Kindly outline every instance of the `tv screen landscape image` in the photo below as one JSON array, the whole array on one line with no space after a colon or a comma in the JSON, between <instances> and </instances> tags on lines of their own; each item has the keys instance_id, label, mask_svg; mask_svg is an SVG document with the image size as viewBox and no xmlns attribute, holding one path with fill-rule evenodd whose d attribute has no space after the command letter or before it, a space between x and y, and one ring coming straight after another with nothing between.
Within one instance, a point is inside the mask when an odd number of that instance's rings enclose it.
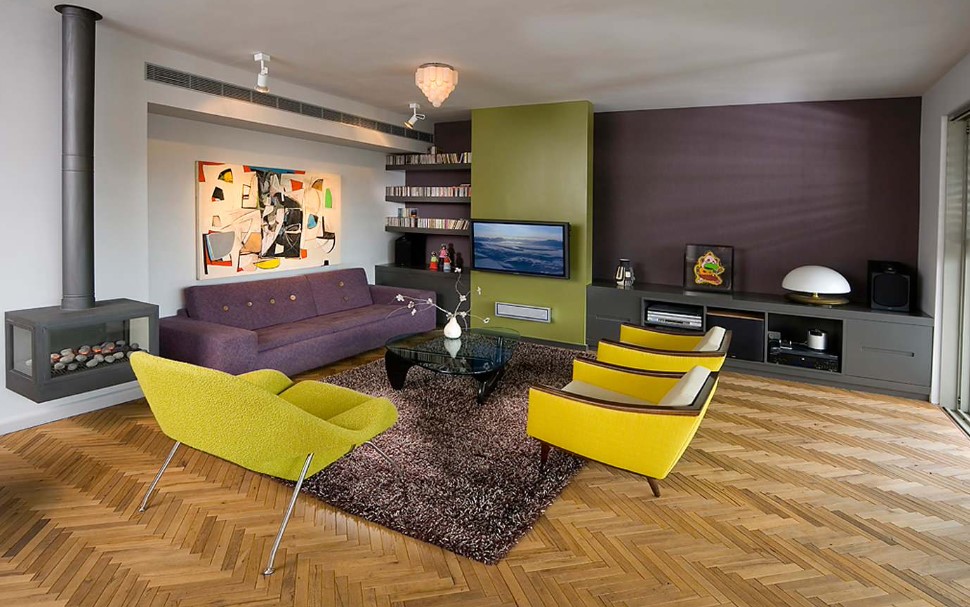
<instances>
[{"instance_id":1,"label":"tv screen landscape image","mask_svg":"<svg viewBox=\"0 0 970 607\"><path fill-rule=\"evenodd\" d=\"M568 252L569 223L510 222L479 220L472 220L472 268L477 271L488 271L557 278L569 278Z\"/></svg>"}]
</instances>

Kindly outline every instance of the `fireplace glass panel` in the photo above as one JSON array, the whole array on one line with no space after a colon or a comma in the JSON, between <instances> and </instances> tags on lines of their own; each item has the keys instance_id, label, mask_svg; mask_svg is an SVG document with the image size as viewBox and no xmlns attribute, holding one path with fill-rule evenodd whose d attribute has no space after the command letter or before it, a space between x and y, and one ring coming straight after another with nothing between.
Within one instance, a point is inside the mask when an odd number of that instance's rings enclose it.
<instances>
[{"instance_id":1,"label":"fireplace glass panel","mask_svg":"<svg viewBox=\"0 0 970 607\"><path fill-rule=\"evenodd\" d=\"M151 339L151 318L147 316L133 318L129 320L129 341L138 345L141 350L147 351L151 351L154 345Z\"/></svg>"},{"instance_id":2,"label":"fireplace glass panel","mask_svg":"<svg viewBox=\"0 0 970 607\"><path fill-rule=\"evenodd\" d=\"M148 340L150 335L150 317L138 317L132 319L114 320L82 326L55 328L49 329L51 377L59 377L119 364L127 364L130 352L136 350L149 350Z\"/></svg>"},{"instance_id":3,"label":"fireplace glass panel","mask_svg":"<svg viewBox=\"0 0 970 607\"><path fill-rule=\"evenodd\" d=\"M18 372L33 378L33 361L34 357L33 348L33 337L32 330L12 324L13 369Z\"/></svg>"}]
</instances>

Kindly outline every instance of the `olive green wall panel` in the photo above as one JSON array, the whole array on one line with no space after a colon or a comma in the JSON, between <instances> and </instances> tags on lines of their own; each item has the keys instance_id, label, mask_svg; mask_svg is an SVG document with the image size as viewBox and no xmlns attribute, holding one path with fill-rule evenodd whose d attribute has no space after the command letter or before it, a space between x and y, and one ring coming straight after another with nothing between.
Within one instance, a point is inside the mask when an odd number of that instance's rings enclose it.
<instances>
[{"instance_id":1,"label":"olive green wall panel","mask_svg":"<svg viewBox=\"0 0 970 607\"><path fill-rule=\"evenodd\" d=\"M528 337L577 345L585 344L585 322L586 288L591 278L592 252L592 104L586 101L472 110L472 190L471 216L476 219L570 222L570 276L568 280L474 272L472 310L477 316L492 317L491 325L514 329ZM495 301L553 308L550 324L494 318Z\"/></svg>"}]
</instances>

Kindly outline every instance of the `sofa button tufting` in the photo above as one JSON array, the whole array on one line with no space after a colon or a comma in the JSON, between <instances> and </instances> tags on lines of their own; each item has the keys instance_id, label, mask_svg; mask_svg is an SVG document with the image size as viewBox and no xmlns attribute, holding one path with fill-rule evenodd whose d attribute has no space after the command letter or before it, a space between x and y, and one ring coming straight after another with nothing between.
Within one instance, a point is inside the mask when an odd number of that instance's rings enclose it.
<instances>
[{"instance_id":1,"label":"sofa button tufting","mask_svg":"<svg viewBox=\"0 0 970 607\"><path fill-rule=\"evenodd\" d=\"M253 302L252 301L248 301L246 305L248 306L246 307L251 307L253 306Z\"/></svg>"},{"instance_id":2,"label":"sofa button tufting","mask_svg":"<svg viewBox=\"0 0 970 607\"><path fill-rule=\"evenodd\" d=\"M275 298L271 298L269 301L270 304L275 304L276 302Z\"/></svg>"},{"instance_id":3,"label":"sofa button tufting","mask_svg":"<svg viewBox=\"0 0 970 607\"><path fill-rule=\"evenodd\" d=\"M349 297L347 296L343 296L343 301L345 302L349 301Z\"/></svg>"},{"instance_id":4,"label":"sofa button tufting","mask_svg":"<svg viewBox=\"0 0 970 607\"><path fill-rule=\"evenodd\" d=\"M292 294L289 297L289 298L291 301L295 301L297 299L296 295Z\"/></svg>"},{"instance_id":5,"label":"sofa button tufting","mask_svg":"<svg viewBox=\"0 0 970 607\"><path fill-rule=\"evenodd\" d=\"M229 306L223 306L222 309L224 312L228 312L229 310Z\"/></svg>"},{"instance_id":6,"label":"sofa button tufting","mask_svg":"<svg viewBox=\"0 0 970 607\"><path fill-rule=\"evenodd\" d=\"M338 287L343 288L345 285L344 281L339 281L338 283Z\"/></svg>"}]
</instances>

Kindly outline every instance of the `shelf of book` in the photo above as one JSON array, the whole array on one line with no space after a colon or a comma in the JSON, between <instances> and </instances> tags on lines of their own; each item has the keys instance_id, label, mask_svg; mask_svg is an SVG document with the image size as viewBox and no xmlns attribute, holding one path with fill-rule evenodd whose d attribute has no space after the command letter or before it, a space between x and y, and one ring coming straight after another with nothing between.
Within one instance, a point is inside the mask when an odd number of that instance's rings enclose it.
<instances>
[{"instance_id":1,"label":"shelf of book","mask_svg":"<svg viewBox=\"0 0 970 607\"><path fill-rule=\"evenodd\" d=\"M385 225L385 231L392 232L406 233L425 234L453 235L458 236L467 236L471 233L466 229L444 229L432 228L414 227Z\"/></svg>"},{"instance_id":2,"label":"shelf of book","mask_svg":"<svg viewBox=\"0 0 970 607\"><path fill-rule=\"evenodd\" d=\"M435 164L413 164L391 165L386 165L386 170L405 171L467 171L471 170L471 163L445 163Z\"/></svg>"},{"instance_id":3,"label":"shelf of book","mask_svg":"<svg viewBox=\"0 0 970 607\"><path fill-rule=\"evenodd\" d=\"M429 196L425 197L419 196L386 196L385 199L388 202L401 203L422 203L445 204L471 204L471 197L459 197Z\"/></svg>"}]
</instances>

